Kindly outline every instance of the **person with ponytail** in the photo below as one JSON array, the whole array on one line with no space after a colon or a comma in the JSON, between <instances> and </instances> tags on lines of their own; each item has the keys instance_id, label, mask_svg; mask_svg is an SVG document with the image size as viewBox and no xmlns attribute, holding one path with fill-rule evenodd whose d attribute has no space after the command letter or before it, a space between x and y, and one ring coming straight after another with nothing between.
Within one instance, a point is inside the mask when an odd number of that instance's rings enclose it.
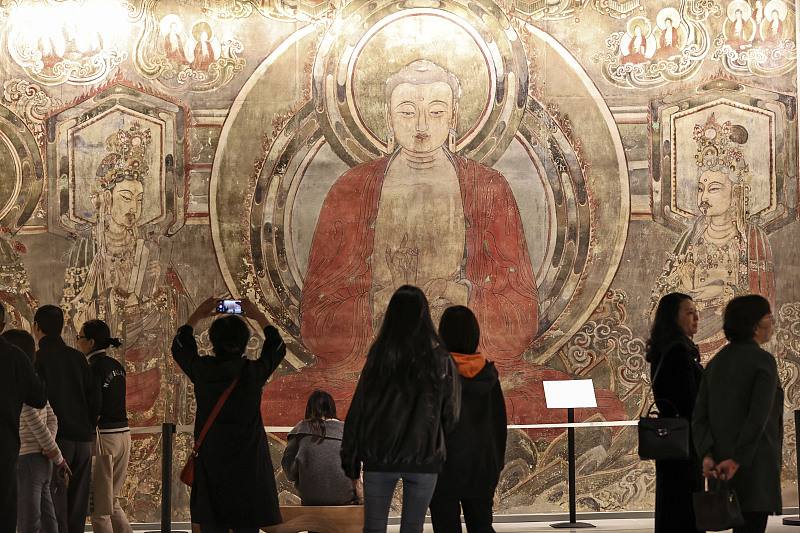
<instances>
[{"instance_id":1,"label":"person with ponytail","mask_svg":"<svg viewBox=\"0 0 800 533\"><path fill-rule=\"evenodd\" d=\"M201 321L216 316L218 299L209 298L198 307L183 326L179 328L171 347L173 358L194 385L197 407L194 432L195 442L199 438L208 420L212 420L197 452L190 498L191 520L199 526L201 533L258 533L259 528L282 523L273 467L261 413L262 390L266 382L286 355L286 347L278 331L255 304L245 299L241 300L242 315L224 314L216 317L209 329L208 336L213 348L214 356L199 356L195 332ZM244 354L252 334L248 325L242 317L254 320L263 334L264 339L258 359L248 359ZM223 401L215 419L211 414L227 390L229 394Z\"/></svg>"},{"instance_id":2,"label":"person with ponytail","mask_svg":"<svg viewBox=\"0 0 800 533\"><path fill-rule=\"evenodd\" d=\"M118 361L106 352L111 348L121 347L120 339L112 338L109 326L102 320L96 319L85 322L76 337L78 350L87 356L93 383L100 391L101 401L97 423L99 434L104 452L112 454L113 460L113 489L114 493L113 510L111 515L94 515L90 517L93 530L97 533L131 533L132 529L118 498L125 480L130 456L131 440L126 408L126 371ZM98 454L98 445L96 441L94 454Z\"/></svg>"},{"instance_id":3,"label":"person with ponytail","mask_svg":"<svg viewBox=\"0 0 800 533\"><path fill-rule=\"evenodd\" d=\"M288 479L294 482L301 498L302 505L342 505L354 503L358 497L341 467L340 456L344 425L337 417L335 401L329 393L321 390L315 390L310 395L306 407L305 418L290 431L282 460L283 471Z\"/></svg>"}]
</instances>

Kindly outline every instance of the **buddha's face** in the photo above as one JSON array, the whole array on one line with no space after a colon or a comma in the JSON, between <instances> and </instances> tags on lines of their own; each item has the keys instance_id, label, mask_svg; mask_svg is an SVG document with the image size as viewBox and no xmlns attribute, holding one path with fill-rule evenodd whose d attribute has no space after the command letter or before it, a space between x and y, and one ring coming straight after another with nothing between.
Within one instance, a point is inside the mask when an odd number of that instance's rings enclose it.
<instances>
[{"instance_id":1,"label":"buddha's face","mask_svg":"<svg viewBox=\"0 0 800 533\"><path fill-rule=\"evenodd\" d=\"M439 148L447 141L450 129L455 125L455 113L453 103L453 93L449 85L443 82L425 84L400 83L391 94L387 117L389 130L394 132L396 142L405 150L415 153L427 153Z\"/></svg>"},{"instance_id":2,"label":"buddha's face","mask_svg":"<svg viewBox=\"0 0 800 533\"><path fill-rule=\"evenodd\" d=\"M700 211L706 216L718 216L727 212L731 208L733 197L733 184L728 177L724 173L717 171L707 171L703 173L698 181L698 195L697 200Z\"/></svg>"},{"instance_id":3,"label":"buddha's face","mask_svg":"<svg viewBox=\"0 0 800 533\"><path fill-rule=\"evenodd\" d=\"M128 228L132 228L141 216L143 201L143 186L141 182L133 180L124 180L116 185L112 191L110 197L110 212L112 220L117 224Z\"/></svg>"}]
</instances>

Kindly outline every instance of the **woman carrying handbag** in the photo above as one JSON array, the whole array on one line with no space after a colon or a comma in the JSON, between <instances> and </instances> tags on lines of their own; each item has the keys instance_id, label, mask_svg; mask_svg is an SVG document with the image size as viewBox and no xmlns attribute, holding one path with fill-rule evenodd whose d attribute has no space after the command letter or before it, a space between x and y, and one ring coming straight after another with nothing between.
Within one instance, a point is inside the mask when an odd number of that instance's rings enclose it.
<instances>
[{"instance_id":1,"label":"woman carrying handbag","mask_svg":"<svg viewBox=\"0 0 800 533\"><path fill-rule=\"evenodd\" d=\"M679 416L691 419L703 372L699 362L699 354L691 338L697 332L698 316L694 303L688 295L680 293L671 293L664 296L658 304L647 346L647 360L651 365L653 392L660 418ZM693 447L689 446L689 457L685 459L657 460L656 468L655 533L696 533L692 494L703 488L703 479L700 473L700 460Z\"/></svg>"},{"instance_id":2,"label":"woman carrying handbag","mask_svg":"<svg viewBox=\"0 0 800 533\"><path fill-rule=\"evenodd\" d=\"M760 295L747 295L732 299L725 308L723 326L724 333L729 342L709 363L699 392L692 427L695 447L702 458L703 476L726 479L737 496L745 524L733 529L734 533L761 533L765 531L769 514L780 514L782 509L780 477L782 463L783 403L784 393L780 383L775 357L760 347L769 341L772 336L774 324L769 302Z\"/></svg>"},{"instance_id":3,"label":"woman carrying handbag","mask_svg":"<svg viewBox=\"0 0 800 533\"><path fill-rule=\"evenodd\" d=\"M281 523L274 473L260 411L262 389L266 381L285 357L286 349L278 331L269 324L264 314L251 302L242 299L241 306L244 316L257 322L265 337L260 357L254 361L243 356L251 333L247 324L240 316L225 314L216 319L210 327L209 336L215 356L199 357L194 331L200 321L216 315L217 301L212 298L202 303L179 330L172 344L172 356L193 383L197 402L195 437L196 441L212 417L195 457L190 503L192 522L199 524L202 533L245 532L256 533L259 528ZM216 417L211 415L218 405Z\"/></svg>"}]
</instances>

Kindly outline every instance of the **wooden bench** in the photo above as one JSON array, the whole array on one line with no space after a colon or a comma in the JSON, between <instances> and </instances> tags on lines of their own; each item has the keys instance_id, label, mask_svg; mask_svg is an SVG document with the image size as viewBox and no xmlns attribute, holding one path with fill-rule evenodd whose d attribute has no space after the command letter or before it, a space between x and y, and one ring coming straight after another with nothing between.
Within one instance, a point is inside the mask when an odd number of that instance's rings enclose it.
<instances>
[{"instance_id":1,"label":"wooden bench","mask_svg":"<svg viewBox=\"0 0 800 533\"><path fill-rule=\"evenodd\" d=\"M311 531L317 533L359 533L363 532L364 516L364 505L322 506L281 505L280 510L284 523L261 529L267 533L295 533L303 531Z\"/></svg>"}]
</instances>

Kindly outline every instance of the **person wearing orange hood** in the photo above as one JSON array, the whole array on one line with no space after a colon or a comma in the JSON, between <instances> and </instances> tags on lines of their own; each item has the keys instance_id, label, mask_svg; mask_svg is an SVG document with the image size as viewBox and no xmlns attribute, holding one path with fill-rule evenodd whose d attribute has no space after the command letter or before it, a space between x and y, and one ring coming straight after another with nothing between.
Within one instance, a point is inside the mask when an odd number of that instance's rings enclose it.
<instances>
[{"instance_id":1,"label":"person wearing orange hood","mask_svg":"<svg viewBox=\"0 0 800 533\"><path fill-rule=\"evenodd\" d=\"M432 524L436 533L449 533L462 530L460 517L462 509L468 533L492 532L492 510L494 494L504 462L507 432L507 416L505 402L495 365L479 352L480 328L475 315L466 306L454 306L446 309L439 324L439 335L458 366L462 387L460 419L445 436L447 457L440 474L430 506Z\"/></svg>"}]
</instances>

